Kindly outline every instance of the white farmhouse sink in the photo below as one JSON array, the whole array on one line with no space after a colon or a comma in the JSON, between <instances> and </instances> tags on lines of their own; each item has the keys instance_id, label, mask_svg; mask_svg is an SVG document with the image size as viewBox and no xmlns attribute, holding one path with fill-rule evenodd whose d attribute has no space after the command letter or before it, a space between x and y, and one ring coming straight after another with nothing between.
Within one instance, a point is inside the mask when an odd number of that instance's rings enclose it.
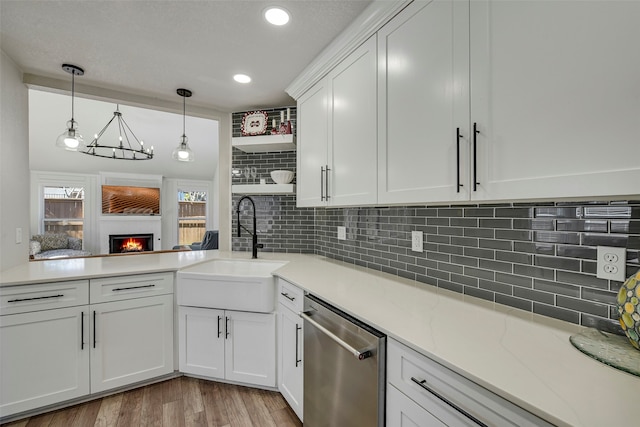
<instances>
[{"instance_id":1,"label":"white farmhouse sink","mask_svg":"<svg viewBox=\"0 0 640 427\"><path fill-rule=\"evenodd\" d=\"M178 305L268 313L273 311L275 307L275 278L270 274L286 263L282 262L255 260L221 260L212 261L183 269L177 273L177 295Z\"/></svg>"}]
</instances>

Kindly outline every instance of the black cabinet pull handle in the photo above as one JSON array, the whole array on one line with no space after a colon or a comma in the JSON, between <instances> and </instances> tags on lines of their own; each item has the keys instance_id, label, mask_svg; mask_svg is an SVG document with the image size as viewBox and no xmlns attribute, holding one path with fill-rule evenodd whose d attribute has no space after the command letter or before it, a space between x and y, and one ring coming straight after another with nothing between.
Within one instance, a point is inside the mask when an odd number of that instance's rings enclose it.
<instances>
[{"instance_id":1,"label":"black cabinet pull handle","mask_svg":"<svg viewBox=\"0 0 640 427\"><path fill-rule=\"evenodd\" d=\"M153 284L148 284L150 285L133 286L129 287L117 288L112 289L113 292L127 290L135 289L139 289L155 287L157 285Z\"/></svg>"},{"instance_id":2,"label":"black cabinet pull handle","mask_svg":"<svg viewBox=\"0 0 640 427\"><path fill-rule=\"evenodd\" d=\"M325 171L325 200L327 200L328 201L330 197L329 194L329 186L328 182L329 176L328 172L331 170L326 164Z\"/></svg>"},{"instance_id":3,"label":"black cabinet pull handle","mask_svg":"<svg viewBox=\"0 0 640 427\"><path fill-rule=\"evenodd\" d=\"M225 339L228 339L229 333L229 329L228 322L229 324L229 319L226 315L225 318Z\"/></svg>"},{"instance_id":4,"label":"black cabinet pull handle","mask_svg":"<svg viewBox=\"0 0 640 427\"><path fill-rule=\"evenodd\" d=\"M298 367L300 362L302 361L299 357L299 331L303 328L296 323L296 330L295 349L295 359L296 359L295 363L295 367Z\"/></svg>"},{"instance_id":5,"label":"black cabinet pull handle","mask_svg":"<svg viewBox=\"0 0 640 427\"><path fill-rule=\"evenodd\" d=\"M84 344L85 346L84 337L84 312L81 312L81 350L84 350Z\"/></svg>"},{"instance_id":6,"label":"black cabinet pull handle","mask_svg":"<svg viewBox=\"0 0 640 427\"><path fill-rule=\"evenodd\" d=\"M320 183L321 189L321 201L324 201L324 168L325 167L321 166L321 179Z\"/></svg>"},{"instance_id":7,"label":"black cabinet pull handle","mask_svg":"<svg viewBox=\"0 0 640 427\"><path fill-rule=\"evenodd\" d=\"M223 317L219 316L217 318L217 337L219 338L221 334L220 323L220 322L222 318Z\"/></svg>"},{"instance_id":8,"label":"black cabinet pull handle","mask_svg":"<svg viewBox=\"0 0 640 427\"><path fill-rule=\"evenodd\" d=\"M455 410L474 422L480 426L487 427L487 425L478 419L443 396L434 390L426 384L426 380L418 380L414 377L411 377L411 381L413 382L429 393L431 394Z\"/></svg>"},{"instance_id":9,"label":"black cabinet pull handle","mask_svg":"<svg viewBox=\"0 0 640 427\"><path fill-rule=\"evenodd\" d=\"M459 126L456 130L456 145L457 143L456 150L457 155L456 162L456 180L457 178L456 187L456 192L458 193L460 192L460 188L464 186L460 182L460 140L462 136L460 133L460 129Z\"/></svg>"},{"instance_id":10,"label":"black cabinet pull handle","mask_svg":"<svg viewBox=\"0 0 640 427\"><path fill-rule=\"evenodd\" d=\"M19 298L6 301L9 303L14 303L28 301L41 300L45 299L60 298L65 296L62 294L56 294L58 295L53 295L37 297L25 298Z\"/></svg>"},{"instance_id":11,"label":"black cabinet pull handle","mask_svg":"<svg viewBox=\"0 0 640 427\"><path fill-rule=\"evenodd\" d=\"M94 309L93 314L93 347L95 350L96 346L96 312Z\"/></svg>"},{"instance_id":12,"label":"black cabinet pull handle","mask_svg":"<svg viewBox=\"0 0 640 427\"><path fill-rule=\"evenodd\" d=\"M295 300L295 297L290 297L288 293L282 293L281 291L281 295L288 299L288 300L293 301Z\"/></svg>"},{"instance_id":13,"label":"black cabinet pull handle","mask_svg":"<svg viewBox=\"0 0 640 427\"><path fill-rule=\"evenodd\" d=\"M474 122L473 127L473 192L477 191L477 187L480 183L477 180L477 134L481 133L477 129L477 124L478 123Z\"/></svg>"}]
</instances>

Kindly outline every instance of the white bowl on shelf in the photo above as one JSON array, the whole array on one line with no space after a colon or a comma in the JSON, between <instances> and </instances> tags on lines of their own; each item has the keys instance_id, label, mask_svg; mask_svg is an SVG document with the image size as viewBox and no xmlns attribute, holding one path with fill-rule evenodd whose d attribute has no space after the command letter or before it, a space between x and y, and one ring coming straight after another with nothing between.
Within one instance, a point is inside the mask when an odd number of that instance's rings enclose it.
<instances>
[{"instance_id":1,"label":"white bowl on shelf","mask_svg":"<svg viewBox=\"0 0 640 427\"><path fill-rule=\"evenodd\" d=\"M284 170L275 170L270 172L273 181L277 184L287 184L291 182L293 180L294 174L292 171Z\"/></svg>"}]
</instances>

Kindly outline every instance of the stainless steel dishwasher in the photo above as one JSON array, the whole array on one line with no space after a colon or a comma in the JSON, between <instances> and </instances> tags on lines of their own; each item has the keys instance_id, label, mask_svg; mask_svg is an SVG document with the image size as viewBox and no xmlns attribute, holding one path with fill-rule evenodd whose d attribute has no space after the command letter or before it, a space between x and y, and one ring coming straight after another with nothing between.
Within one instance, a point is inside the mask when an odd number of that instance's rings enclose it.
<instances>
[{"instance_id":1,"label":"stainless steel dishwasher","mask_svg":"<svg viewBox=\"0 0 640 427\"><path fill-rule=\"evenodd\" d=\"M305 311L299 314L304 320L304 427L368 427L385 426L385 369L386 339L385 335L312 295L305 295Z\"/></svg>"}]
</instances>

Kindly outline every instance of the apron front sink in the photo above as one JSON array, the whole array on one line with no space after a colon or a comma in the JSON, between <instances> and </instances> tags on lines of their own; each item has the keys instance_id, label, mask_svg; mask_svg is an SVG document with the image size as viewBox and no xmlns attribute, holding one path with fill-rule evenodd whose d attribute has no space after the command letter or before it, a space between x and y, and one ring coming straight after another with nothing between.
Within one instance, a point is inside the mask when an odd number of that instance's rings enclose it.
<instances>
[{"instance_id":1,"label":"apron front sink","mask_svg":"<svg viewBox=\"0 0 640 427\"><path fill-rule=\"evenodd\" d=\"M221 260L212 261L183 269L177 273L177 295L178 305L183 306L201 307L245 311L269 313L275 309L275 302L276 282L271 273L285 264L284 262L253 260Z\"/></svg>"}]
</instances>

